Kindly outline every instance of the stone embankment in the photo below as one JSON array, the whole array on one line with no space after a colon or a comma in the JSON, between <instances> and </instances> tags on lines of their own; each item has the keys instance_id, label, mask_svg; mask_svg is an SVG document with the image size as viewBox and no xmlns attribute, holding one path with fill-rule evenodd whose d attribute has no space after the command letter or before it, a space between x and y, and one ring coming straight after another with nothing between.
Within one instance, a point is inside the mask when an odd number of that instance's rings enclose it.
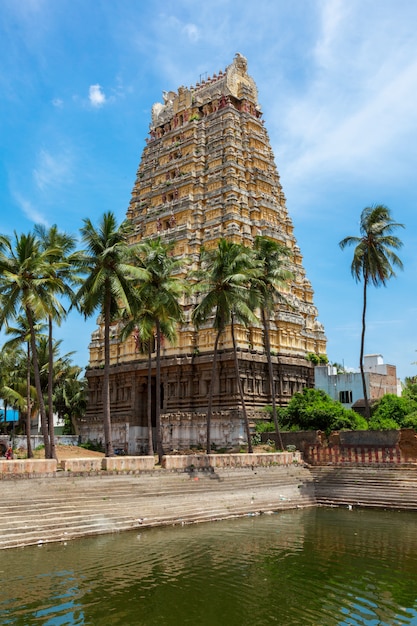
<instances>
[{"instance_id":1,"label":"stone embankment","mask_svg":"<svg viewBox=\"0 0 417 626\"><path fill-rule=\"evenodd\" d=\"M183 524L257 514L298 507L315 506L313 479L309 471L301 464L289 465L253 466L215 469L211 467L200 469L189 466L181 470L156 469L152 471L137 473L90 472L78 473L67 471L57 472L51 477L5 479L1 481L3 503L0 512L0 549L53 542L62 542L79 537L163 525Z\"/></svg>"},{"instance_id":2,"label":"stone embankment","mask_svg":"<svg viewBox=\"0 0 417 626\"><path fill-rule=\"evenodd\" d=\"M318 466L311 468L311 473L314 480L317 505L364 507L411 510L417 510L417 469L405 466L401 467L396 466L388 467L375 466L347 467Z\"/></svg>"},{"instance_id":3,"label":"stone embankment","mask_svg":"<svg viewBox=\"0 0 417 626\"><path fill-rule=\"evenodd\" d=\"M166 457L165 468L153 468L153 460L137 457L113 459L87 459L66 461L57 472L56 461L5 462L10 474L1 473L2 506L0 510L0 549L55 542L64 542L78 537L158 526L217 520L310 506L347 506L417 510L417 468L408 466L327 466L305 467L299 459L299 453L279 457L280 465L269 455L257 455L257 464L245 465L250 455L231 455L212 459L203 455L193 457ZM215 468L216 463L229 466ZM152 469L146 469L146 464L152 465Z\"/></svg>"}]
</instances>

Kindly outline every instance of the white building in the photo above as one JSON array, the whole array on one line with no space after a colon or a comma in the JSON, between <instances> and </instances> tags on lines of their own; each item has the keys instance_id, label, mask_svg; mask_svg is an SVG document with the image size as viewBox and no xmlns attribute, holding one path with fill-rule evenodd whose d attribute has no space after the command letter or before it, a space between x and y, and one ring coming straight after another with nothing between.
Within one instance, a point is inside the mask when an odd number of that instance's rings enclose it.
<instances>
[{"instance_id":1,"label":"white building","mask_svg":"<svg viewBox=\"0 0 417 626\"><path fill-rule=\"evenodd\" d=\"M336 368L330 365L315 366L315 388L323 390L333 399L341 402L346 408L350 408L359 400L363 400L363 394L362 379L360 371L351 372L337 373ZM364 355L364 363L365 381L367 390L367 394L370 401L375 400L387 394L401 395L401 384L396 375L396 366L387 364L384 364L382 355L378 354Z\"/></svg>"}]
</instances>

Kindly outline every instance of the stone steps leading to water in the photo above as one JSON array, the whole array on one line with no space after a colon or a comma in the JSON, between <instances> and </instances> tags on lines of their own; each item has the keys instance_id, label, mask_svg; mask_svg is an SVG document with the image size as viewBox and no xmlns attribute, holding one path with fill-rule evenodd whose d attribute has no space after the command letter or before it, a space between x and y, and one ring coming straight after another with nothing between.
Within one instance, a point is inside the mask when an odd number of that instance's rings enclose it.
<instances>
[{"instance_id":1,"label":"stone steps leading to water","mask_svg":"<svg viewBox=\"0 0 417 626\"><path fill-rule=\"evenodd\" d=\"M319 505L339 505L384 508L393 508L409 510L417 510L417 473L415 469L363 467L359 468L351 467L315 467L310 469L314 479L316 500Z\"/></svg>"},{"instance_id":2,"label":"stone steps leading to water","mask_svg":"<svg viewBox=\"0 0 417 626\"><path fill-rule=\"evenodd\" d=\"M219 519L296 507L313 506L315 502L312 477L306 468L300 466L247 469L220 470L215 473L201 472L167 472L161 471L131 476L59 476L55 478L10 480L1 482L4 503L0 511L0 548L5 548L59 541L66 541L77 537L170 524L181 524Z\"/></svg>"},{"instance_id":3,"label":"stone steps leading to water","mask_svg":"<svg viewBox=\"0 0 417 626\"><path fill-rule=\"evenodd\" d=\"M314 467L309 469L300 465L281 467L238 468L212 471L190 471L186 472L158 470L135 475L109 474L84 476L59 474L52 478L26 478L0 481L3 503L0 509L0 549L53 542L64 542L78 537L146 528L156 526L215 520L309 506L353 506L417 510L417 469L361 467Z\"/></svg>"}]
</instances>

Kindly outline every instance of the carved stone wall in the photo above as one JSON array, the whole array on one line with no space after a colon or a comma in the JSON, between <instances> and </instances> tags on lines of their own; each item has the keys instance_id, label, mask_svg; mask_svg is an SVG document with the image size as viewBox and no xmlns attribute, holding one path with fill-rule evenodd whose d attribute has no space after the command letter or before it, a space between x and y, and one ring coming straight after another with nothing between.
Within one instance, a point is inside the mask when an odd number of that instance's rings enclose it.
<instances>
[{"instance_id":1,"label":"carved stone wall","mask_svg":"<svg viewBox=\"0 0 417 626\"><path fill-rule=\"evenodd\" d=\"M303 267L301 253L296 241L259 103L255 81L247 74L247 60L238 53L226 70L192 87L180 87L177 92L163 92L163 102L153 105L149 137L143 152L127 213L134 226L132 244L146 238L160 237L175 243L174 254L191 259L191 269L197 269L201 245L213 249L221 236L251 246L256 235L265 235L286 245L293 253L287 265L294 277L286 295L288 305L277 306L270 319L271 350L275 356L275 384L278 403L285 404L294 392L313 385L312 369L305 359L306 353L326 354L326 340L313 300L313 290ZM197 332L190 321L193 304L192 299L184 303L185 324L179 330L176 346L165 343L162 379L163 410L162 419L167 444L183 446L200 441L200 426L189 427L203 417L207 406L207 392L215 334L209 323ZM112 419L114 424L126 423L145 429L147 388L146 365L136 350L134 336L122 344L118 339L118 324L112 328L111 351L112 375ZM268 402L266 359L264 351L261 321L251 328L236 327L242 379L248 405L254 415ZM241 428L233 362L231 333L229 328L220 341L219 385L215 400L220 425L229 420L223 416L231 414L240 427L228 426L233 440L239 440ZM101 420L101 387L103 355L103 328L99 325L90 343L90 367L88 374L90 398L86 424ZM224 427L219 426L217 439L226 438Z\"/></svg>"}]
</instances>

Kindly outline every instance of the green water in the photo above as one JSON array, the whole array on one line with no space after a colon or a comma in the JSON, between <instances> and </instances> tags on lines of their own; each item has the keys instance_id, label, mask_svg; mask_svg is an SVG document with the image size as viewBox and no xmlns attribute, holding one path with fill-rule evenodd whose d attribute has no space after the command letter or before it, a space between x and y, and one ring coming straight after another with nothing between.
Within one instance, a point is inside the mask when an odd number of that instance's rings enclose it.
<instances>
[{"instance_id":1,"label":"green water","mask_svg":"<svg viewBox=\"0 0 417 626\"><path fill-rule=\"evenodd\" d=\"M0 624L24 625L39 624L51 626L70 625L218 626L317 625L390 625L417 624L417 513L356 510L343 509L293 510L268 516L250 517L229 521L171 528L152 529L56 544L0 552Z\"/></svg>"}]
</instances>

